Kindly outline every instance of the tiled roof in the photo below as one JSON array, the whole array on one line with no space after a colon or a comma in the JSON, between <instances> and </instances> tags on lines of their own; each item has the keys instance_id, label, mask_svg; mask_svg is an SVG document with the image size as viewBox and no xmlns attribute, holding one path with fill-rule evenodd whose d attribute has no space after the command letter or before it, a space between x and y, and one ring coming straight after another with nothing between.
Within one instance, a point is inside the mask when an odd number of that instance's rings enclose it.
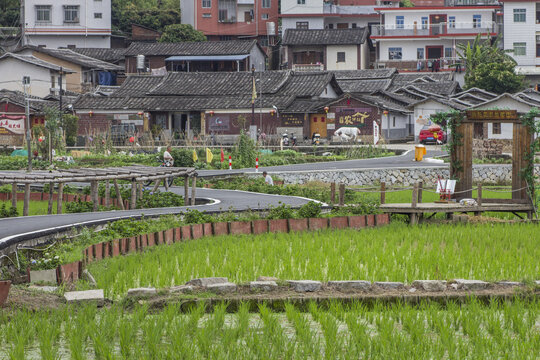
<instances>
[{"instance_id":1,"label":"tiled roof","mask_svg":"<svg viewBox=\"0 0 540 360\"><path fill-rule=\"evenodd\" d=\"M42 98L36 96L28 95L29 100L29 107L32 112L42 114L47 107L55 109L59 109L59 101L54 101L46 100ZM25 100L25 95L23 92L4 89L0 90L0 101L6 100L11 103L24 107L26 103ZM63 100L63 109L66 110L68 106L75 99L72 97L65 97Z\"/></svg>"},{"instance_id":2,"label":"tiled roof","mask_svg":"<svg viewBox=\"0 0 540 360\"><path fill-rule=\"evenodd\" d=\"M32 55L24 55L13 53L6 53L0 56L0 60L8 58L12 58L37 66L45 68L52 70L59 71L61 70L60 66L56 65L40 59ZM66 68L61 69L67 73L73 73L73 70Z\"/></svg>"},{"instance_id":3,"label":"tiled roof","mask_svg":"<svg viewBox=\"0 0 540 360\"><path fill-rule=\"evenodd\" d=\"M392 81L391 79L371 79L367 80L345 79L338 79L337 81L339 85L344 92L357 93L371 93L380 90L385 90L391 85Z\"/></svg>"},{"instance_id":4,"label":"tiled roof","mask_svg":"<svg viewBox=\"0 0 540 360\"><path fill-rule=\"evenodd\" d=\"M122 71L124 68L120 66L116 65L80 54L70 49L56 49L41 47L30 46L26 46L18 50L19 51L27 49L30 49L34 51L49 55L56 58L79 65L83 67L95 70L116 71Z\"/></svg>"},{"instance_id":5,"label":"tiled roof","mask_svg":"<svg viewBox=\"0 0 540 360\"><path fill-rule=\"evenodd\" d=\"M479 88L474 87L465 91L459 92L452 95L453 98L458 98L460 99L466 97L487 100L497 97L497 94L495 94Z\"/></svg>"},{"instance_id":6,"label":"tiled roof","mask_svg":"<svg viewBox=\"0 0 540 360\"><path fill-rule=\"evenodd\" d=\"M151 91L151 90L162 82L165 76L134 75L131 76L128 76L119 89L113 92L110 96L115 97L140 97Z\"/></svg>"},{"instance_id":7,"label":"tiled roof","mask_svg":"<svg viewBox=\"0 0 540 360\"><path fill-rule=\"evenodd\" d=\"M469 106L456 101L454 99L442 97L428 97L423 100L417 102L413 104L408 108L412 109L415 105L422 103L426 101L434 101L445 105L451 108L458 110L464 110L468 108Z\"/></svg>"},{"instance_id":8,"label":"tiled roof","mask_svg":"<svg viewBox=\"0 0 540 360\"><path fill-rule=\"evenodd\" d=\"M283 40L283 45L299 45L303 46L316 45L350 45L361 44L365 42L367 38L367 30L364 28L356 28L352 29L308 29L304 30L298 29L286 29Z\"/></svg>"},{"instance_id":9,"label":"tiled roof","mask_svg":"<svg viewBox=\"0 0 540 360\"><path fill-rule=\"evenodd\" d=\"M86 56L103 61L111 63L117 63L125 59L124 55L127 49L125 48L74 48L73 51Z\"/></svg>"},{"instance_id":10,"label":"tiled roof","mask_svg":"<svg viewBox=\"0 0 540 360\"><path fill-rule=\"evenodd\" d=\"M256 47L256 40L233 40L231 41L218 41L196 42L161 43L141 43L143 42L132 43L125 53L125 56L135 56L139 55L154 56L161 56L216 55L232 55L249 54L254 45Z\"/></svg>"},{"instance_id":11,"label":"tiled roof","mask_svg":"<svg viewBox=\"0 0 540 360\"><path fill-rule=\"evenodd\" d=\"M398 91L401 89L413 89L418 93L427 96L435 94L442 95L451 95L461 88L459 88L459 83L455 81L437 81L435 82L430 82L420 83L416 82L412 84L405 85L401 87L397 87L395 83L388 89L391 91Z\"/></svg>"},{"instance_id":12,"label":"tiled roof","mask_svg":"<svg viewBox=\"0 0 540 360\"><path fill-rule=\"evenodd\" d=\"M337 80L357 80L380 79L387 79L391 78L398 73L396 68L387 68L385 69L369 69L347 70L335 70L331 71L335 76Z\"/></svg>"}]
</instances>

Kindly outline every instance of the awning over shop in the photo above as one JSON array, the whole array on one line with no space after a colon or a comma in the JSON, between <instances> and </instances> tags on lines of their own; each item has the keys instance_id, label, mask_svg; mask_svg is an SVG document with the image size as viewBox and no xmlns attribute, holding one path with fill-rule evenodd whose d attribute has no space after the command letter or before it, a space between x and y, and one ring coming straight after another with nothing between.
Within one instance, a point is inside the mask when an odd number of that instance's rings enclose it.
<instances>
[{"instance_id":1,"label":"awning over shop","mask_svg":"<svg viewBox=\"0 0 540 360\"><path fill-rule=\"evenodd\" d=\"M246 59L250 54L244 54L242 55L214 55L192 56L172 56L165 59L165 61L237 61Z\"/></svg>"}]
</instances>

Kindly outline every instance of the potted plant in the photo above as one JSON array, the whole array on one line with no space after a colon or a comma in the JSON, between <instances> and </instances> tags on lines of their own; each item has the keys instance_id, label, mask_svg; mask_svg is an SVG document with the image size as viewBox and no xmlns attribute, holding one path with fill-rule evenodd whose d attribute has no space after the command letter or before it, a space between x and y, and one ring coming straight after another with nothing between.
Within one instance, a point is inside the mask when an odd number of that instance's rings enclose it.
<instances>
[{"instance_id":1,"label":"potted plant","mask_svg":"<svg viewBox=\"0 0 540 360\"><path fill-rule=\"evenodd\" d=\"M0 280L0 307L3 306L3 305L6 301L7 300L11 285L11 281L9 280Z\"/></svg>"}]
</instances>

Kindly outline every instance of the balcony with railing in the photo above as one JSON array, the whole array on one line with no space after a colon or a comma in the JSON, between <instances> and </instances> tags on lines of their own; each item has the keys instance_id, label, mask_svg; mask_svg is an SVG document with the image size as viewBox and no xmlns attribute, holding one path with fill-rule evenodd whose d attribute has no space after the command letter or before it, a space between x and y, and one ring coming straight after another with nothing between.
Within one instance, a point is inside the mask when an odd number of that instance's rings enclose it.
<instances>
[{"instance_id":1,"label":"balcony with railing","mask_svg":"<svg viewBox=\"0 0 540 360\"><path fill-rule=\"evenodd\" d=\"M324 64L293 64L292 66L292 70L295 71L303 71L307 72L318 71L323 71L324 69Z\"/></svg>"},{"instance_id":2,"label":"balcony with railing","mask_svg":"<svg viewBox=\"0 0 540 360\"><path fill-rule=\"evenodd\" d=\"M502 29L502 25L492 21L480 21L478 22L443 22L435 24L420 24L416 23L373 25L372 28L372 36L407 36L414 37L433 36L472 35L487 33L499 33Z\"/></svg>"},{"instance_id":3,"label":"balcony with railing","mask_svg":"<svg viewBox=\"0 0 540 360\"><path fill-rule=\"evenodd\" d=\"M434 59L429 59L411 60L407 59L399 60L395 60L377 61L374 66L379 69L384 68L395 68L400 71L413 72L432 72L437 71L446 72L451 71L460 73L465 71L465 60L455 57L439 57L439 67L438 69L434 67Z\"/></svg>"}]
</instances>

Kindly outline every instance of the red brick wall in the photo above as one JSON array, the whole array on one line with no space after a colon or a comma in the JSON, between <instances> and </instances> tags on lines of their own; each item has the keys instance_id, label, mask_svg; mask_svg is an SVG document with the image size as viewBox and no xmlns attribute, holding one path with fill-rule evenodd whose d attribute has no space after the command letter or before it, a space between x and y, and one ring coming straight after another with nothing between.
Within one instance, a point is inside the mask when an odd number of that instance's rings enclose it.
<instances>
[{"instance_id":1,"label":"red brick wall","mask_svg":"<svg viewBox=\"0 0 540 360\"><path fill-rule=\"evenodd\" d=\"M131 32L132 32L131 36L132 40L137 41L157 41L160 37L161 36L159 32L154 30L149 29L132 24Z\"/></svg>"},{"instance_id":2,"label":"red brick wall","mask_svg":"<svg viewBox=\"0 0 540 360\"><path fill-rule=\"evenodd\" d=\"M91 116L87 113L77 113L77 116L79 116L79 120L78 135L83 136L91 134L98 132L105 132L109 130L111 124L115 122L111 114L94 114Z\"/></svg>"},{"instance_id":3,"label":"red brick wall","mask_svg":"<svg viewBox=\"0 0 540 360\"><path fill-rule=\"evenodd\" d=\"M359 101L352 98L348 100L344 99L337 103L333 104L329 107L329 113L336 113L335 126L336 130L341 127L346 126L350 126L352 125L342 124L338 123L338 108L367 108L371 110L368 112L370 115L365 121L365 126L359 128L361 132L361 135L373 135L373 122L374 120L380 123L380 116L378 108ZM327 135L331 136L334 132L333 130L329 130Z\"/></svg>"},{"instance_id":4,"label":"red brick wall","mask_svg":"<svg viewBox=\"0 0 540 360\"><path fill-rule=\"evenodd\" d=\"M245 129L248 130L251 123L252 115L251 113L237 114L239 113L225 114L216 113L212 116L206 113L206 134L208 135L213 132L217 135L235 135L240 133L241 127L239 126L242 122L238 117L244 117L245 121ZM277 127L281 126L276 115L271 116L268 112L262 114L262 123L261 121L258 109L255 109L255 119L254 123L258 128L261 127L261 131L269 135L276 134ZM224 124L228 122L228 126L223 127L222 129L216 130L216 128L210 125L215 123L212 119L220 118L221 117Z\"/></svg>"},{"instance_id":5,"label":"red brick wall","mask_svg":"<svg viewBox=\"0 0 540 360\"><path fill-rule=\"evenodd\" d=\"M149 63L150 69L156 69L165 66L165 59L169 56L146 56L146 59ZM131 56L133 57L126 57L125 68L126 73L136 73L137 71L137 61L136 56Z\"/></svg>"}]
</instances>

